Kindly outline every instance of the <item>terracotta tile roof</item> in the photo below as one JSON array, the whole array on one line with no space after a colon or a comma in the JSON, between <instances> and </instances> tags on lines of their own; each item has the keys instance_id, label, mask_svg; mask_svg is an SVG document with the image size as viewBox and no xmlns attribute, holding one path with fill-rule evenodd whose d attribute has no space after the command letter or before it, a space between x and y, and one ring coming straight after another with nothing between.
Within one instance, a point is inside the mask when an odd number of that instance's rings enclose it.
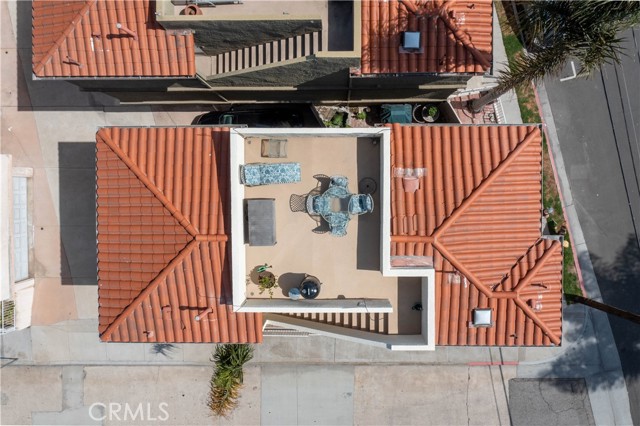
<instances>
[{"instance_id":1,"label":"terracotta tile roof","mask_svg":"<svg viewBox=\"0 0 640 426\"><path fill-rule=\"evenodd\" d=\"M102 128L97 135L97 192L99 311L99 330L102 340L122 342L260 342L262 338L262 315L233 313L230 269L229 134L227 129L190 127L185 128Z\"/></svg>"},{"instance_id":2,"label":"terracotta tile roof","mask_svg":"<svg viewBox=\"0 0 640 426\"><path fill-rule=\"evenodd\" d=\"M195 75L195 58L193 34L189 31L165 31L155 20L155 0L93 0L85 1L33 0L32 68L37 77L191 77ZM117 28L118 22L123 27Z\"/></svg>"},{"instance_id":3,"label":"terracotta tile roof","mask_svg":"<svg viewBox=\"0 0 640 426\"><path fill-rule=\"evenodd\" d=\"M492 0L451 1L433 0L362 0L361 51L361 74L398 73L483 73L491 67L492 55ZM401 36L403 31L420 31L422 51L418 53L401 53L399 49L401 42Z\"/></svg>"},{"instance_id":4,"label":"terracotta tile roof","mask_svg":"<svg viewBox=\"0 0 640 426\"><path fill-rule=\"evenodd\" d=\"M436 273L436 343L440 345L559 345L561 338L562 247L559 241L541 238L541 196L542 146L540 129L535 126L408 126L394 125L392 133L392 167L426 168L426 174L420 181L420 188L414 193L404 191L402 177L393 178L392 189L391 255L404 256L433 256ZM492 308L495 326L486 328L469 327L473 308Z\"/></svg>"}]
</instances>

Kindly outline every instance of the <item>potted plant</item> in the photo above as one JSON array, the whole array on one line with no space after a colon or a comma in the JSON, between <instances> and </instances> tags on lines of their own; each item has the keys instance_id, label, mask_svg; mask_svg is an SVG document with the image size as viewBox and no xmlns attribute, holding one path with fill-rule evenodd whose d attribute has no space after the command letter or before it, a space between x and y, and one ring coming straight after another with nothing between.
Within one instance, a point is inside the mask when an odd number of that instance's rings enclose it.
<instances>
[{"instance_id":1,"label":"potted plant","mask_svg":"<svg viewBox=\"0 0 640 426\"><path fill-rule=\"evenodd\" d=\"M258 281L259 293L262 294L266 291L268 291L270 297L273 298L273 290L279 287L277 283L277 277L271 272L266 270L259 273L258 277Z\"/></svg>"},{"instance_id":2,"label":"potted plant","mask_svg":"<svg viewBox=\"0 0 640 426\"><path fill-rule=\"evenodd\" d=\"M428 104L423 108L422 113L423 117L426 122L435 122L439 117L439 109L436 105L432 104Z\"/></svg>"},{"instance_id":3,"label":"potted plant","mask_svg":"<svg viewBox=\"0 0 640 426\"><path fill-rule=\"evenodd\" d=\"M203 13L202 9L198 6L195 4L190 4L185 7L181 13L181 14L186 15L192 16L195 15L202 15Z\"/></svg>"}]
</instances>

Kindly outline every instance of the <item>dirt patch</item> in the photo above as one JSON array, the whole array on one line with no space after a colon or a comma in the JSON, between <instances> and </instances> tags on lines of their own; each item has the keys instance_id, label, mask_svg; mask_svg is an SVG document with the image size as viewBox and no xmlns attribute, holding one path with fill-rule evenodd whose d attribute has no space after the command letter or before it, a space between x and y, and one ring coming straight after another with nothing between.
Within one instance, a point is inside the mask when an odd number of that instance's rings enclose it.
<instances>
[{"instance_id":1,"label":"dirt patch","mask_svg":"<svg viewBox=\"0 0 640 426\"><path fill-rule=\"evenodd\" d=\"M318 114L326 127L359 128L373 127L370 123L371 119L371 109L367 107L321 106L315 106Z\"/></svg>"}]
</instances>

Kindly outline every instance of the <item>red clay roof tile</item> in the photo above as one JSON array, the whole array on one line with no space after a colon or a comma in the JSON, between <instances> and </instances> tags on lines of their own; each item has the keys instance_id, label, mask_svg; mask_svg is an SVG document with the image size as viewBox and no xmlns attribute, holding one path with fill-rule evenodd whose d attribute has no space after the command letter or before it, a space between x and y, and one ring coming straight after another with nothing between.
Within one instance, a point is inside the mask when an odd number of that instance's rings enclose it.
<instances>
[{"instance_id":1,"label":"red clay roof tile","mask_svg":"<svg viewBox=\"0 0 640 426\"><path fill-rule=\"evenodd\" d=\"M420 179L420 189L414 193L404 191L402 178L393 178L391 195L392 203L392 218L391 255L433 256L436 273L436 344L443 345L541 345L559 344L561 339L562 247L558 241L541 238L541 193L542 147L540 129L534 126L409 126L394 125L392 133L392 168L426 168L426 175ZM495 326L486 328L469 327L473 308L492 308Z\"/></svg>"},{"instance_id":2,"label":"red clay roof tile","mask_svg":"<svg viewBox=\"0 0 640 426\"><path fill-rule=\"evenodd\" d=\"M492 20L493 6L491 0L446 1L438 0L362 0L361 33L361 73L366 74L409 73L483 73L491 67L492 55ZM404 31L420 31L422 52L414 53L400 52L401 36Z\"/></svg>"},{"instance_id":3,"label":"red clay roof tile","mask_svg":"<svg viewBox=\"0 0 640 426\"><path fill-rule=\"evenodd\" d=\"M190 127L186 128L102 128L97 135L97 187L99 298L99 330L102 340L122 342L260 342L262 338L262 314L241 314L233 312L231 292L229 228L229 134L227 129Z\"/></svg>"},{"instance_id":4,"label":"red clay roof tile","mask_svg":"<svg viewBox=\"0 0 640 426\"><path fill-rule=\"evenodd\" d=\"M92 0L84 1L34 0L32 5L33 15L33 29L32 40L33 50L32 65L34 74L38 77L191 77L195 75L194 35L188 31L166 31L155 21L155 2L151 0Z\"/></svg>"}]
</instances>

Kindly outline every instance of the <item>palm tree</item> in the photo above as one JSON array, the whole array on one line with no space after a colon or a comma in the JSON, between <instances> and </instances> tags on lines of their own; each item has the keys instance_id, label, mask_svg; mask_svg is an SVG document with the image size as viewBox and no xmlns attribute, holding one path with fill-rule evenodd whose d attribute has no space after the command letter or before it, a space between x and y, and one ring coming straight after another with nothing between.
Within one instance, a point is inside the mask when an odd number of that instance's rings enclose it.
<instances>
[{"instance_id":1,"label":"palm tree","mask_svg":"<svg viewBox=\"0 0 640 426\"><path fill-rule=\"evenodd\" d=\"M496 99L505 92L528 83L539 81L547 75L557 75L570 57L579 64L578 76L588 76L596 69L606 63L618 63L622 54L620 32L640 23L640 2L636 0L622 1L591 0L579 1L558 1L548 0L519 3L518 21L525 45L529 48L528 52L516 57L509 69L499 74L497 86L480 98L473 101L470 106L473 111L480 111L484 105Z\"/></svg>"},{"instance_id":2,"label":"palm tree","mask_svg":"<svg viewBox=\"0 0 640 426\"><path fill-rule=\"evenodd\" d=\"M208 405L214 415L222 417L227 417L237 405L239 396L239 391L243 383L243 365L253 358L253 346L246 344L221 344L216 347L212 360L215 362L215 369L210 381L210 388L209 392Z\"/></svg>"}]
</instances>

